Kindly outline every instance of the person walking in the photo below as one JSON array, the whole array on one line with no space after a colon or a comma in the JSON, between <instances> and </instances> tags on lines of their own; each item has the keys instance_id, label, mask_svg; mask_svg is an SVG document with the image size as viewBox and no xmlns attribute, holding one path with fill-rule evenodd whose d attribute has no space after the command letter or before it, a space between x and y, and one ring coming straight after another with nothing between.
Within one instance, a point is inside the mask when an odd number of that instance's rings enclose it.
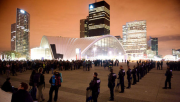
<instances>
[{"instance_id":1,"label":"person walking","mask_svg":"<svg viewBox=\"0 0 180 102\"><path fill-rule=\"evenodd\" d=\"M113 73L113 68L112 70L111 68L110 73L108 77L108 86L110 90L110 100L108 101L114 101L114 90L115 84L115 80L117 77L115 73Z\"/></svg>"},{"instance_id":2,"label":"person walking","mask_svg":"<svg viewBox=\"0 0 180 102\"><path fill-rule=\"evenodd\" d=\"M122 66L120 66L120 70L118 76L119 74L119 80L121 81L119 81L121 85L121 91L118 93L124 93L124 81L125 71Z\"/></svg>"},{"instance_id":3,"label":"person walking","mask_svg":"<svg viewBox=\"0 0 180 102\"><path fill-rule=\"evenodd\" d=\"M49 93L49 98L48 102L52 102L52 97L53 91L55 91L54 102L56 102L58 97L58 91L60 86L61 88L62 77L61 73L55 71L53 76L50 78L49 82L51 85Z\"/></svg>"},{"instance_id":4,"label":"person walking","mask_svg":"<svg viewBox=\"0 0 180 102\"><path fill-rule=\"evenodd\" d=\"M166 78L165 83L165 87L163 87L163 89L167 89L167 82L168 84L169 82L169 87L168 88L171 89L171 78L173 77L172 70L171 71L168 65L167 70L165 74Z\"/></svg>"},{"instance_id":5,"label":"person walking","mask_svg":"<svg viewBox=\"0 0 180 102\"><path fill-rule=\"evenodd\" d=\"M96 77L99 75L95 72L94 71L94 76L92 77L94 77L92 81L91 81L89 85L91 85L85 90L90 90L88 89L92 90L92 96L93 102L97 102L97 99L100 92L100 79Z\"/></svg>"}]
</instances>

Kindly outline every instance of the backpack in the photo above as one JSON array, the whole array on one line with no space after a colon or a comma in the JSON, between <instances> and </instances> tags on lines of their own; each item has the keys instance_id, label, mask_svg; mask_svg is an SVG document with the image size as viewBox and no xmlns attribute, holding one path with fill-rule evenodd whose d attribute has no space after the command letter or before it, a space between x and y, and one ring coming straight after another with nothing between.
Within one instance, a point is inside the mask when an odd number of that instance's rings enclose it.
<instances>
[{"instance_id":1,"label":"backpack","mask_svg":"<svg viewBox=\"0 0 180 102\"><path fill-rule=\"evenodd\" d=\"M56 86L60 87L61 85L61 80L60 73L56 73L56 74L52 76L52 86Z\"/></svg>"},{"instance_id":2,"label":"backpack","mask_svg":"<svg viewBox=\"0 0 180 102\"><path fill-rule=\"evenodd\" d=\"M34 76L34 81L33 79L35 86L39 86L38 85L40 82L40 78L41 74L40 73L36 73Z\"/></svg>"}]
</instances>

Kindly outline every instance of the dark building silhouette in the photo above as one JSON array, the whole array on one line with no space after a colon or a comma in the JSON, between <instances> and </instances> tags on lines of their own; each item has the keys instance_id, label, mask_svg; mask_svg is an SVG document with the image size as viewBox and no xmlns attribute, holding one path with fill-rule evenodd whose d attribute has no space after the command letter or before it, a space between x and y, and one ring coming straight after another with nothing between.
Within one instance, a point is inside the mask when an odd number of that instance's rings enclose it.
<instances>
[{"instance_id":1,"label":"dark building silhouette","mask_svg":"<svg viewBox=\"0 0 180 102\"><path fill-rule=\"evenodd\" d=\"M80 38L87 37L88 35L88 16L87 19L81 19L80 22Z\"/></svg>"},{"instance_id":2,"label":"dark building silhouette","mask_svg":"<svg viewBox=\"0 0 180 102\"><path fill-rule=\"evenodd\" d=\"M158 38L151 38L151 50L156 52L156 55L158 55Z\"/></svg>"}]
</instances>

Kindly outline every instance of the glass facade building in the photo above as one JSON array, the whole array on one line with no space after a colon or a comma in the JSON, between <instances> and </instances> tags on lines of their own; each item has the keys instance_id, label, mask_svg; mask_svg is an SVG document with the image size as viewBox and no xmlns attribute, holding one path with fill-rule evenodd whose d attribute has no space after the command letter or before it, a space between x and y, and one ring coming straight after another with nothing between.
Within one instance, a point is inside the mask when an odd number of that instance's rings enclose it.
<instances>
[{"instance_id":1,"label":"glass facade building","mask_svg":"<svg viewBox=\"0 0 180 102\"><path fill-rule=\"evenodd\" d=\"M104 1L99 1L101 2L92 3L94 4L89 4L89 17L88 28L89 32L87 36L87 37L96 36L106 35L110 34L110 5Z\"/></svg>"},{"instance_id":2,"label":"glass facade building","mask_svg":"<svg viewBox=\"0 0 180 102\"><path fill-rule=\"evenodd\" d=\"M27 12L21 9L17 8L16 17L16 51L22 54L21 55L21 56L27 58L25 59L29 59L30 49L30 41L29 43L30 37L30 30L29 32L30 26L30 14Z\"/></svg>"},{"instance_id":3,"label":"glass facade building","mask_svg":"<svg viewBox=\"0 0 180 102\"><path fill-rule=\"evenodd\" d=\"M156 52L156 55L158 55L158 38L151 38L151 50Z\"/></svg>"},{"instance_id":4,"label":"glass facade building","mask_svg":"<svg viewBox=\"0 0 180 102\"><path fill-rule=\"evenodd\" d=\"M11 51L15 51L16 41L16 23L12 24L11 25Z\"/></svg>"},{"instance_id":5,"label":"glass facade building","mask_svg":"<svg viewBox=\"0 0 180 102\"><path fill-rule=\"evenodd\" d=\"M123 45L125 50L129 57L130 56L136 57L140 56L144 56L142 55L146 54L147 46L146 29L146 21L142 20L143 21L139 21L127 22L126 25L123 25Z\"/></svg>"}]
</instances>

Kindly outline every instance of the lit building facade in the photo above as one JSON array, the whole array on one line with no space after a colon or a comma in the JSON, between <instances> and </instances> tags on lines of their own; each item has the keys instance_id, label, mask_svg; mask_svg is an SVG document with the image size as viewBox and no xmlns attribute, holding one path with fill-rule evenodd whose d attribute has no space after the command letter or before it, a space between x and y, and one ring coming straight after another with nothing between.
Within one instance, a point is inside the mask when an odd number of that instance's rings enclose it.
<instances>
[{"instance_id":1,"label":"lit building facade","mask_svg":"<svg viewBox=\"0 0 180 102\"><path fill-rule=\"evenodd\" d=\"M151 50L156 52L156 56L158 56L158 38L151 38Z\"/></svg>"},{"instance_id":2,"label":"lit building facade","mask_svg":"<svg viewBox=\"0 0 180 102\"><path fill-rule=\"evenodd\" d=\"M87 37L96 36L106 35L110 34L110 5L104 1L99 1L101 2L92 3L94 4L89 4L89 17L88 28L89 32Z\"/></svg>"},{"instance_id":3,"label":"lit building facade","mask_svg":"<svg viewBox=\"0 0 180 102\"><path fill-rule=\"evenodd\" d=\"M139 21L127 22L126 25L123 25L123 31L122 29L123 33L123 45L125 50L128 55L129 59L133 58L132 57L136 58L141 56L142 57L146 54L147 46L146 29L146 21L142 20L143 21Z\"/></svg>"},{"instance_id":4,"label":"lit building facade","mask_svg":"<svg viewBox=\"0 0 180 102\"><path fill-rule=\"evenodd\" d=\"M30 14L27 12L21 9L17 8L16 17L16 51L20 53L22 57L26 57L24 58L29 59L30 55L29 56L30 52L30 41L29 43L30 37L30 30L29 32L30 26Z\"/></svg>"},{"instance_id":5,"label":"lit building facade","mask_svg":"<svg viewBox=\"0 0 180 102\"><path fill-rule=\"evenodd\" d=\"M11 51L15 51L16 41L16 23L12 24L11 25Z\"/></svg>"},{"instance_id":6,"label":"lit building facade","mask_svg":"<svg viewBox=\"0 0 180 102\"><path fill-rule=\"evenodd\" d=\"M180 49L175 50L177 49L172 49L172 55L178 57L176 58L180 58Z\"/></svg>"},{"instance_id":7,"label":"lit building facade","mask_svg":"<svg viewBox=\"0 0 180 102\"><path fill-rule=\"evenodd\" d=\"M87 37L88 35L88 16L87 19L81 19L80 22L80 38Z\"/></svg>"},{"instance_id":8,"label":"lit building facade","mask_svg":"<svg viewBox=\"0 0 180 102\"><path fill-rule=\"evenodd\" d=\"M53 36L43 36L41 42L40 47L38 48L32 48L31 51L31 59L56 59L71 60L79 59L93 60L96 59L118 59L125 55L125 51L121 44L116 37L115 37L111 35L103 35L105 36L100 36L81 38L73 38Z\"/></svg>"}]
</instances>

